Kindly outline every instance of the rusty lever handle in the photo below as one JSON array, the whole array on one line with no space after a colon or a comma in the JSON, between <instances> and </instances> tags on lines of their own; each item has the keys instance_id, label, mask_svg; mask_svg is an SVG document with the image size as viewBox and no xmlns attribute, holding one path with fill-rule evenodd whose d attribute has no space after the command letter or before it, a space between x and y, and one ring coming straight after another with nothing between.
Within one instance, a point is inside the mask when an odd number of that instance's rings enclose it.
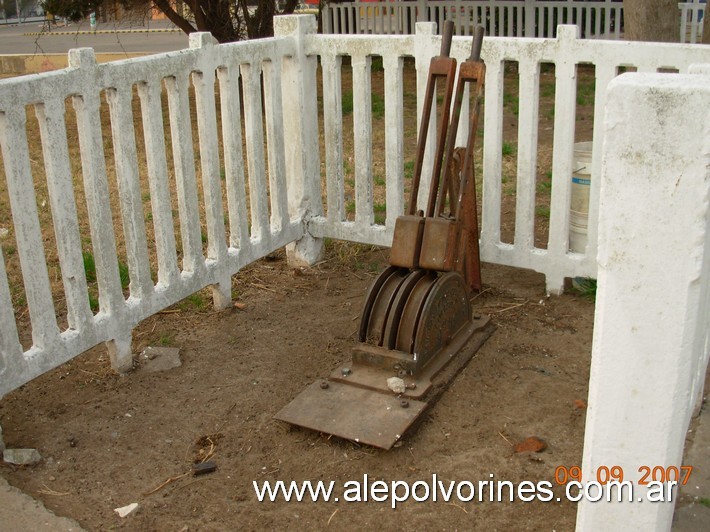
<instances>
[{"instance_id":1,"label":"rusty lever handle","mask_svg":"<svg viewBox=\"0 0 710 532\"><path fill-rule=\"evenodd\" d=\"M480 56L484 34L485 30L483 26L477 25L474 29L472 44L471 54L468 61L480 61Z\"/></svg>"}]
</instances>

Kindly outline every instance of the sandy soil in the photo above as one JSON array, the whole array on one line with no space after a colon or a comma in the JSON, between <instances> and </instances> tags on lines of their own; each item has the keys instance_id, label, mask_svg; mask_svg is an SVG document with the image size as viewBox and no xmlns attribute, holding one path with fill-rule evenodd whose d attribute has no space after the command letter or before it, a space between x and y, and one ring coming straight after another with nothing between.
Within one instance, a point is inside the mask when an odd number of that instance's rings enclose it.
<instances>
[{"instance_id":1,"label":"sandy soil","mask_svg":"<svg viewBox=\"0 0 710 532\"><path fill-rule=\"evenodd\" d=\"M330 244L325 262L306 270L292 271L280 252L241 271L234 281L243 308L217 312L193 302L193 307L177 306L146 321L134 332L136 354L147 345L180 347L182 367L159 373L142 372L138 357L135 372L120 378L109 371L104 348L93 350L7 395L0 404L0 420L8 447L37 447L45 459L35 467L0 466L0 474L13 485L34 496L59 515L76 518L86 529L197 530L313 528L466 529L570 530L574 526L576 507L570 502L405 502L393 511L387 502L258 502L251 482L270 480L335 480L334 495L342 496L347 480L431 480L433 474L445 481L511 480L554 481L555 467L579 464L581 460L594 303L574 294L547 298L542 276L526 271L484 264L484 291L474 299L475 311L491 315L497 330L414 431L389 453L274 421L273 415L309 384L349 360L364 294L372 279L386 265L387 251L358 247L357 254L343 253L343 246ZM540 453L515 453L512 445L530 436L543 438L548 448ZM210 454L218 471L195 478L190 473L192 464ZM121 520L112 509L135 502L141 506L136 514ZM555 488L555 498L564 495L560 487Z\"/></svg>"}]
</instances>

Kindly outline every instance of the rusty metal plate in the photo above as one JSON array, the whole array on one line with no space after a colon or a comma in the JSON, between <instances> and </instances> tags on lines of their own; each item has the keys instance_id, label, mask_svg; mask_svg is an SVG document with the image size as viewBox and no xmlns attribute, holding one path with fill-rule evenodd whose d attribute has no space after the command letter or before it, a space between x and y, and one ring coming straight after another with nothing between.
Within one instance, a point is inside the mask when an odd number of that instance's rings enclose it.
<instances>
[{"instance_id":1,"label":"rusty metal plate","mask_svg":"<svg viewBox=\"0 0 710 532\"><path fill-rule=\"evenodd\" d=\"M397 217L395 224L392 246L390 254L390 265L395 266L412 269L418 268L418 263L419 259L424 228L424 217L415 215L405 215Z\"/></svg>"},{"instance_id":2,"label":"rusty metal plate","mask_svg":"<svg viewBox=\"0 0 710 532\"><path fill-rule=\"evenodd\" d=\"M426 219L422 240L421 249L419 260L420 267L427 269L441 271L450 271L454 269L457 251L456 246L458 242L458 236L461 226L456 220L438 217Z\"/></svg>"},{"instance_id":3,"label":"rusty metal plate","mask_svg":"<svg viewBox=\"0 0 710 532\"><path fill-rule=\"evenodd\" d=\"M406 408L401 405L402 400L392 394L384 394L350 385L328 381L328 388L322 388L321 381L317 381L308 387L291 402L275 415L275 419L361 443L388 450L400 439L405 432L417 419L427 406L424 402L408 399Z\"/></svg>"}]
</instances>

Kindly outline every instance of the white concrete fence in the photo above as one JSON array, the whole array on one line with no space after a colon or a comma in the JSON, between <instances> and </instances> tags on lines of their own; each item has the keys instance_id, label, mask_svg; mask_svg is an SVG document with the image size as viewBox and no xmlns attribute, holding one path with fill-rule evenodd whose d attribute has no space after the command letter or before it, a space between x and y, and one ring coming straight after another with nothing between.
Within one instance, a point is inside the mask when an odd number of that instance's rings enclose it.
<instances>
[{"instance_id":1,"label":"white concrete fence","mask_svg":"<svg viewBox=\"0 0 710 532\"><path fill-rule=\"evenodd\" d=\"M418 96L423 94L429 61L441 47L433 23L420 23L414 36L318 36L313 16L278 17L275 38L216 46L207 34L192 35L189 50L97 65L89 49L70 52L70 67L61 71L0 81L0 143L32 331L32 347L22 349L5 264L0 254L0 396L103 341L109 344L113 367L125 371L131 364L131 330L137 323L206 286L212 286L216 308L230 304L231 276L245 265L287 244L291 262L314 263L324 237L390 246L394 221L404 209L403 58L416 58ZM559 294L565 277L600 276L584 468L614 464L614 449L634 447L641 437L657 442L653 453L637 455L641 465L678 465L661 459L677 460L692 407L700 392L708 354L710 256L708 198L710 151L709 83L698 74L687 75L692 64L710 63L710 48L696 45L619 42L576 39L577 27L560 27L556 39L486 38L481 52L487 66L485 101L481 248L483 261L532 269L546 274L548 291ZM576 74L578 64L594 64L596 80L588 246L585 254L568 251L570 194L575 126ZM547 249L534 247L537 141L541 63L554 63L556 77L550 227ZM34 109L40 125L42 147L69 326L60 331L52 296L26 134L26 109ZM504 61L518 61L519 78L518 156L514 243L500 242ZM64 104L69 97L76 114L81 155L81 169L96 263L100 308L95 315L89 305L74 187L79 174L69 163ZM382 56L385 87L385 179L387 214L384 225L374 223L372 158L371 57ZM111 216L99 108L102 92L109 103L123 233L130 278L130 294L124 297L119 278L116 237ZM345 213L341 69L343 55L351 58L353 83L355 214L351 222ZM141 198L131 102L134 85L139 95L157 256L157 283L150 270L146 225ZM638 425L641 434L624 431L622 409L603 406L649 401L666 390L677 421L659 426ZM660 530L673 505L637 505L633 518ZM581 506L579 523L632 523L621 514L597 519L609 505ZM324 187L321 191L317 82L318 61L322 67ZM169 174L161 102L162 87L166 87L174 172ZM167 183L175 180L182 253L178 253ZM451 54L461 61L469 55L470 38L455 37ZM193 83L198 127L191 131L188 86ZM622 66L647 74L629 74L606 91ZM192 136L198 135L200 170L196 172ZM675 380L659 391L659 374ZM219 87L219 120L214 94L215 76ZM680 74L654 75L658 69L676 69ZM630 273L639 268L646 272L634 283ZM649 187L635 196L631 188ZM217 126L221 120L222 153ZM643 351L643 364L633 357ZM653 415L639 410L651 423ZM197 200L201 183L203 204Z\"/></svg>"},{"instance_id":2,"label":"white concrete fence","mask_svg":"<svg viewBox=\"0 0 710 532\"><path fill-rule=\"evenodd\" d=\"M382 0L378 1L356 0L326 4L322 10L323 32L337 34L414 34L416 22L436 22L440 29L446 19L452 19L456 23L456 35L471 35L475 25L484 25L487 35L514 37L554 37L558 24L574 24L579 27L581 36L588 38L621 39L623 6L620 0L466 0ZM680 42L698 43L702 34L702 15L706 5L696 0L678 3L681 38Z\"/></svg>"}]
</instances>

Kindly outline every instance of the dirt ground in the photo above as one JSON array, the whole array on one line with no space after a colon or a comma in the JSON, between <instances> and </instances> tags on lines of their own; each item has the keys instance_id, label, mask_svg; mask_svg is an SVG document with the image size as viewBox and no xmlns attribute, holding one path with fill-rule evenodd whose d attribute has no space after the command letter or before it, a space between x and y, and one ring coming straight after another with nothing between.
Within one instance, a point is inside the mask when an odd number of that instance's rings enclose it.
<instances>
[{"instance_id":1,"label":"dirt ground","mask_svg":"<svg viewBox=\"0 0 710 532\"><path fill-rule=\"evenodd\" d=\"M476 312L490 314L497 329L415 430L388 453L275 421L272 416L308 385L348 361L366 288L387 262L387 250L329 244L325 261L310 269L293 271L280 252L243 270L235 279L241 308L220 311L179 305L144 322L133 334L136 354L149 345L179 347L183 366L160 373L143 372L137 356L136 371L122 377L110 373L104 348L96 348L10 394L0 403L0 420L8 447L38 447L44 460L34 467L0 466L0 472L11 484L36 497L58 515L76 518L86 529L197 530L314 528L465 529L572 530L577 507L569 502L405 502L394 511L386 502L258 502L251 481L336 480L335 495L341 495L348 480L430 481L433 474L445 481L507 480L554 481L555 467L581 463L587 389L594 303L576 294L546 298L543 276L527 271L484 264L484 289L473 301ZM548 448L540 453L515 453L512 445L530 436L543 438ZM210 452L218 471L196 478L187 472ZM112 509L135 502L141 506L136 514L121 520ZM558 486L554 496L564 496Z\"/></svg>"}]
</instances>

